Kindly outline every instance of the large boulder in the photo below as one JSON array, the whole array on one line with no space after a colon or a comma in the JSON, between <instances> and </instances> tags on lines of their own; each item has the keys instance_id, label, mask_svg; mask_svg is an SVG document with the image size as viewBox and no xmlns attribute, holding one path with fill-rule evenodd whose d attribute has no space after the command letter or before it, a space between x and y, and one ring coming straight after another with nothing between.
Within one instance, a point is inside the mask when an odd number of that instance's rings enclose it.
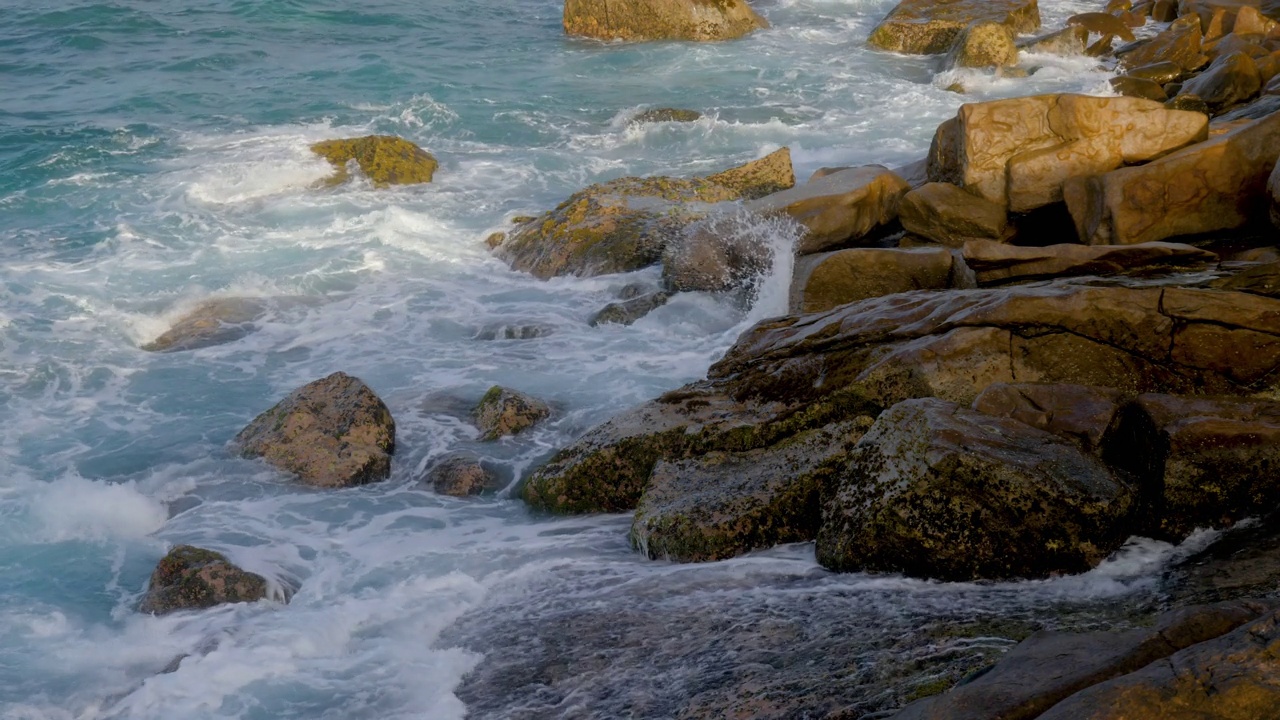
<instances>
[{"instance_id":1,"label":"large boulder","mask_svg":"<svg viewBox=\"0 0 1280 720\"><path fill-rule=\"evenodd\" d=\"M1018 62L1018 48L1015 43L1013 31L1007 26L996 22L977 22L966 27L958 36L944 63L947 68L999 68L1015 66Z\"/></svg>"},{"instance_id":2,"label":"large boulder","mask_svg":"<svg viewBox=\"0 0 1280 720\"><path fill-rule=\"evenodd\" d=\"M1235 52L1216 59L1203 73L1184 83L1179 93L1193 94L1204 100L1212 112L1216 113L1250 99L1257 95L1262 87L1262 83L1258 68L1253 59L1244 52Z\"/></svg>"},{"instance_id":3,"label":"large boulder","mask_svg":"<svg viewBox=\"0 0 1280 720\"><path fill-rule=\"evenodd\" d=\"M473 415L476 427L481 431L481 440L495 440L504 436L518 434L551 415L551 408L547 403L524 393L499 386L493 386L485 394L475 408Z\"/></svg>"},{"instance_id":4,"label":"large boulder","mask_svg":"<svg viewBox=\"0 0 1280 720\"><path fill-rule=\"evenodd\" d=\"M944 248L900 249L853 248L801 257L796 261L790 295L790 311L801 313L819 312L852 302L895 293L926 289L942 289L965 286L967 275L962 262Z\"/></svg>"},{"instance_id":5,"label":"large boulder","mask_svg":"<svg viewBox=\"0 0 1280 720\"><path fill-rule=\"evenodd\" d=\"M1132 245L1099 245L1091 246L1060 244L1038 247L1015 246L984 240L966 242L962 251L966 263L973 272L979 286L1075 275L1108 275L1128 272L1164 270L1199 267L1218 260L1214 253L1183 244L1155 242Z\"/></svg>"},{"instance_id":6,"label":"large boulder","mask_svg":"<svg viewBox=\"0 0 1280 720\"><path fill-rule=\"evenodd\" d=\"M962 247L968 240L981 239L1000 241L1007 240L1013 233L1004 207L968 192L950 183L930 182L906 193L899 206L899 219L905 231L949 247Z\"/></svg>"},{"instance_id":7,"label":"large boulder","mask_svg":"<svg viewBox=\"0 0 1280 720\"><path fill-rule=\"evenodd\" d=\"M1267 213L1266 184L1280 154L1280 112L1141 166L1123 168L1102 174L1074 177L1066 183L1064 195L1082 242L1097 245L1145 243L1173 237L1239 228L1251 222L1265 221Z\"/></svg>"},{"instance_id":8,"label":"large boulder","mask_svg":"<svg viewBox=\"0 0 1280 720\"><path fill-rule=\"evenodd\" d=\"M333 184L344 182L349 177L348 164L354 161L365 176L377 187L385 187L391 185L425 183L431 182L439 163L432 155L407 140L394 136L372 135L358 138L323 141L311 145L311 150L326 159L335 166L336 172L326 183Z\"/></svg>"},{"instance_id":9,"label":"large boulder","mask_svg":"<svg viewBox=\"0 0 1280 720\"><path fill-rule=\"evenodd\" d=\"M820 252L862 239L896 218L900 201L910 188L906 181L883 166L872 165L838 171L797 187L770 195L744 204L747 211L766 216L786 215L801 224L806 230L795 251L800 255Z\"/></svg>"},{"instance_id":10,"label":"large boulder","mask_svg":"<svg viewBox=\"0 0 1280 720\"><path fill-rule=\"evenodd\" d=\"M259 416L236 436L233 442L246 457L260 457L276 467L295 474L304 483L319 487L342 487L363 484L389 477L395 445L395 423L387 407L376 394L357 378L338 372L300 388Z\"/></svg>"},{"instance_id":11,"label":"large boulder","mask_svg":"<svg viewBox=\"0 0 1280 720\"><path fill-rule=\"evenodd\" d=\"M166 331L152 341L140 347L144 350L154 352L174 352L201 348L235 341L249 334L255 329L253 323L268 312L268 303L265 298L229 297L205 301L179 319Z\"/></svg>"},{"instance_id":12,"label":"large boulder","mask_svg":"<svg viewBox=\"0 0 1280 720\"><path fill-rule=\"evenodd\" d=\"M225 603L253 602L267 597L267 582L262 576L245 571L231 563L220 553L187 545L180 545L174 548L161 559L151 576L148 589L138 608L143 613L162 614L187 609L202 609Z\"/></svg>"},{"instance_id":13,"label":"large boulder","mask_svg":"<svg viewBox=\"0 0 1280 720\"><path fill-rule=\"evenodd\" d=\"M1167 109L1155 101L1123 97L1100 97L1066 94L1023 97L962 105L956 117L939 125L931 147L928 172L930 181L951 183L1014 212L1025 212L1062 200L1062 184L1073 176L1100 172L1149 160L1207 137L1209 120L1201 114Z\"/></svg>"},{"instance_id":14,"label":"large boulder","mask_svg":"<svg viewBox=\"0 0 1280 720\"><path fill-rule=\"evenodd\" d=\"M869 44L879 49L912 54L939 54L947 52L964 29L975 23L989 22L1007 26L1015 35L1033 32L1040 27L1040 17L1037 0L902 0L872 31L868 40Z\"/></svg>"},{"instance_id":15,"label":"large boulder","mask_svg":"<svg viewBox=\"0 0 1280 720\"><path fill-rule=\"evenodd\" d=\"M552 210L518 225L494 251L514 268L544 279L562 275L588 276L631 271L658 263L667 244L682 235L685 226L704 216L710 203L761 197L793 186L795 182L788 149L784 148L761 159L705 178L683 179L664 177L639 178L629 177L594 185L578 192Z\"/></svg>"},{"instance_id":16,"label":"large boulder","mask_svg":"<svg viewBox=\"0 0 1280 720\"><path fill-rule=\"evenodd\" d=\"M1200 69L1210 60L1203 52L1203 37L1199 19L1191 16L1178 18L1170 27L1148 40L1142 41L1117 51L1121 67L1126 70L1161 62L1173 62L1185 71L1192 71Z\"/></svg>"},{"instance_id":17,"label":"large boulder","mask_svg":"<svg viewBox=\"0 0 1280 720\"><path fill-rule=\"evenodd\" d=\"M1083 450L1097 454L1101 454L1103 442L1115 425L1125 398L1124 393L1113 388L1067 384L1001 383L987 387L973 402L973 409L988 415L1010 418L1074 442Z\"/></svg>"},{"instance_id":18,"label":"large boulder","mask_svg":"<svg viewBox=\"0 0 1280 720\"><path fill-rule=\"evenodd\" d=\"M768 27L768 23L753 10L746 0L565 0L563 22L565 33L609 40L681 40L704 41L727 40L743 36L757 29Z\"/></svg>"},{"instance_id":19,"label":"large boulder","mask_svg":"<svg viewBox=\"0 0 1280 720\"><path fill-rule=\"evenodd\" d=\"M901 572L911 576L953 580L1030 577L1087 570L1117 548L1129 536L1126 522L1135 506L1135 489L1115 476L1099 458L1052 434L1009 419L992 417L937 398L907 400L885 411L858 444L824 504L816 549L818 561L829 569Z\"/></svg>"},{"instance_id":20,"label":"large boulder","mask_svg":"<svg viewBox=\"0 0 1280 720\"><path fill-rule=\"evenodd\" d=\"M1277 648L1280 644L1280 611L1273 611L1218 638L1192 645L1173 654L1165 660L1080 691L1060 702L1039 716L1037 720L1125 720L1131 718L1160 718L1164 720L1273 720L1280 717L1280 665L1277 661Z\"/></svg>"},{"instance_id":21,"label":"large boulder","mask_svg":"<svg viewBox=\"0 0 1280 720\"><path fill-rule=\"evenodd\" d=\"M1145 393L1126 408L1104 454L1112 463L1137 475L1153 494L1159 535L1180 541L1198 527L1220 527L1250 516L1264 515L1280 508L1280 480L1275 473L1280 464L1280 402L1237 398L1187 397Z\"/></svg>"},{"instance_id":22,"label":"large boulder","mask_svg":"<svg viewBox=\"0 0 1280 720\"><path fill-rule=\"evenodd\" d=\"M1225 602L1177 609L1160 615L1153 627L1118 631L1070 632L1046 630L1035 632L1004 655L993 668L945 693L917 701L893 716L891 720L1031 720L1061 701L1086 688L1138 670L1193 645L1213 639L1254 620L1266 611L1266 605L1258 602ZM1136 717L1167 717L1162 714Z\"/></svg>"},{"instance_id":23,"label":"large boulder","mask_svg":"<svg viewBox=\"0 0 1280 720\"><path fill-rule=\"evenodd\" d=\"M685 460L657 462L636 510L630 535L632 544L649 557L695 562L719 560L781 543L813 540L818 528L821 490L824 482L844 461L871 421L867 416L865 423L845 422L806 432L775 447L739 453L716 451Z\"/></svg>"}]
</instances>

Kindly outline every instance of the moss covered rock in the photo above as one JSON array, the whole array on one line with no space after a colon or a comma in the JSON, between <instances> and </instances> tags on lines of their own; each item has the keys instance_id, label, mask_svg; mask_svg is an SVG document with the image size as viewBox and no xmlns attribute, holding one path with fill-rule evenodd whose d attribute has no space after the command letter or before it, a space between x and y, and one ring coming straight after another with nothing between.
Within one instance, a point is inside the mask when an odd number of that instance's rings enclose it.
<instances>
[{"instance_id":1,"label":"moss covered rock","mask_svg":"<svg viewBox=\"0 0 1280 720\"><path fill-rule=\"evenodd\" d=\"M361 171L377 187L403 184L430 183L439 164L432 155L405 139L393 136L372 135L359 138L322 141L312 145L311 150L326 159L336 167L337 171L327 182L332 185L348 180L348 163L355 161Z\"/></svg>"},{"instance_id":2,"label":"moss covered rock","mask_svg":"<svg viewBox=\"0 0 1280 720\"><path fill-rule=\"evenodd\" d=\"M267 582L263 577L243 570L232 564L220 553L187 545L181 545L174 548L159 562L150 579L149 588L139 607L143 613L164 614L178 610L206 608L225 603L251 602L266 598Z\"/></svg>"},{"instance_id":3,"label":"moss covered rock","mask_svg":"<svg viewBox=\"0 0 1280 720\"><path fill-rule=\"evenodd\" d=\"M504 436L517 434L549 416L551 412L550 407L544 402L526 394L498 386L493 386L482 398L473 412L475 423L482 433L481 440L494 440Z\"/></svg>"},{"instance_id":4,"label":"moss covered rock","mask_svg":"<svg viewBox=\"0 0 1280 720\"><path fill-rule=\"evenodd\" d=\"M746 0L565 0L563 22L566 33L608 40L662 40L666 39L704 41L725 40L740 37L760 28L768 28L768 23L752 10Z\"/></svg>"},{"instance_id":5,"label":"moss covered rock","mask_svg":"<svg viewBox=\"0 0 1280 720\"><path fill-rule=\"evenodd\" d=\"M379 397L359 379L340 372L299 388L257 418L236 436L233 442L245 456L262 458L273 465L296 475L305 483L319 487L341 487L363 484L388 477L395 445L395 424L389 410Z\"/></svg>"}]
</instances>

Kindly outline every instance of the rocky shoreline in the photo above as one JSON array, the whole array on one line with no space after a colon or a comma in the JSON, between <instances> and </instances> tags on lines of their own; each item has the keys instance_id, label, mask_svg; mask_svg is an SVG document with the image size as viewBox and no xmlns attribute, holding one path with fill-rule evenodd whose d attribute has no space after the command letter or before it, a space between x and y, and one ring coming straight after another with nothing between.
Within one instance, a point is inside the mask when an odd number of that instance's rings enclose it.
<instances>
[{"instance_id":1,"label":"rocky shoreline","mask_svg":"<svg viewBox=\"0 0 1280 720\"><path fill-rule=\"evenodd\" d=\"M680 291L748 295L777 252L795 252L790 312L751 327L700 380L619 415L590 431L521 480L516 494L536 510L557 513L634 512L628 541L647 557L688 563L720 560L785 543L814 541L819 564L837 572L891 573L943 582L1048 578L1089 571L1136 535L1179 543L1198 529L1225 530L1220 558L1213 547L1172 571L1167 598L1147 613L1148 628L1031 634L992 667L892 715L903 718L1280 718L1276 512L1280 501L1280 30L1280 9L1248 0L1114 1L1042 36L1036 0L903 0L871 34L869 44L888 51L938 55L943 67L1017 75L1022 52L1082 53L1116 65L1115 97L1056 94L966 104L937 129L928 156L908 167L830 168L797 185L788 149L703 178L623 178L585 188L538 217L521 217L486 241L498 258L539 278L603 275L662 265L663 287L634 289L591 321L630 323ZM395 422L378 396L355 377L339 372L298 389L239 433L233 445L317 487L345 487L386 478L395 452ZM767 25L742 1L670 0L654 12L574 0L565 4L566 31L605 39L728 39ZM160 563L141 610L163 612L266 597L266 582L210 552L181 545ZM438 164L430 154L398 138L375 136L316 145L343 183L357 169L377 186L432 181ZM273 305L232 301L204 305L145 350L178 351L238 338ZM553 414L556 408L514 390L493 387L470 414L485 441L513 435ZM422 480L439 492L461 496L493 491L499 484L477 457L450 456L429 467ZM868 715L829 706L833 694L734 706L734 717L838 717L890 717L891 703ZM796 242L782 251L750 229L763 224ZM696 118L668 108L662 122Z\"/></svg>"}]
</instances>

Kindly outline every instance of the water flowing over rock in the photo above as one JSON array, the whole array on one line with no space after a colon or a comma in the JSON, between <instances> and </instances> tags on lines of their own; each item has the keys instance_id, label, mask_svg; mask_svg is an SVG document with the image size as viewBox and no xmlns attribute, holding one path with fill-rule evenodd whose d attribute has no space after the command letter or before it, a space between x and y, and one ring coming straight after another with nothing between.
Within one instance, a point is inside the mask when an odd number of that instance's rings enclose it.
<instances>
[{"instance_id":1,"label":"water flowing over rock","mask_svg":"<svg viewBox=\"0 0 1280 720\"><path fill-rule=\"evenodd\" d=\"M870 298L921 289L942 289L968 286L968 274L961 261L945 248L897 249L853 248L802 257L796 262L790 300L790 311L804 313L825 311L841 305Z\"/></svg>"},{"instance_id":2,"label":"water flowing over rock","mask_svg":"<svg viewBox=\"0 0 1280 720\"><path fill-rule=\"evenodd\" d=\"M563 22L566 33L608 40L682 40L709 41L735 39L758 29L768 27L768 23L753 10L746 0L565 0Z\"/></svg>"},{"instance_id":3,"label":"water flowing over rock","mask_svg":"<svg viewBox=\"0 0 1280 720\"><path fill-rule=\"evenodd\" d=\"M154 352L173 352L196 349L235 341L254 331L253 323L268 312L268 301L264 298L219 298L204 302L175 322L171 328L149 343L141 346L143 350Z\"/></svg>"},{"instance_id":4,"label":"water flowing over rock","mask_svg":"<svg viewBox=\"0 0 1280 720\"><path fill-rule=\"evenodd\" d=\"M495 440L504 436L517 434L551 415L550 405L527 394L498 386L492 386L480 401L474 411L475 424L481 432L481 440Z\"/></svg>"},{"instance_id":5,"label":"water flowing over rock","mask_svg":"<svg viewBox=\"0 0 1280 720\"><path fill-rule=\"evenodd\" d=\"M322 141L312 145L311 150L326 159L337 168L337 172L326 183L336 184L346 181L348 177L348 162L355 161L361 171L377 187L403 184L430 183L439 164L433 156L407 140L394 136L371 135L359 138Z\"/></svg>"},{"instance_id":6,"label":"water flowing over rock","mask_svg":"<svg viewBox=\"0 0 1280 720\"><path fill-rule=\"evenodd\" d=\"M774 254L771 239L797 234L797 226L782 218L763 219L748 212L716 212L687 229L684 237L669 243L662 256L663 284L670 290L678 292L691 291L718 292L744 286L771 268Z\"/></svg>"},{"instance_id":7,"label":"water flowing over rock","mask_svg":"<svg viewBox=\"0 0 1280 720\"><path fill-rule=\"evenodd\" d=\"M879 49L912 54L939 54L947 52L964 29L975 23L990 22L1007 26L1015 35L1033 32L1041 26L1037 0L903 0L873 30L868 40L869 44Z\"/></svg>"},{"instance_id":8,"label":"water flowing over rock","mask_svg":"<svg viewBox=\"0 0 1280 720\"><path fill-rule=\"evenodd\" d=\"M186 609L202 609L225 603L254 602L267 596L267 582L263 577L243 570L232 564L220 553L187 545L179 545L171 550L158 564L150 579L149 588L140 605L140 611L146 613L163 614Z\"/></svg>"},{"instance_id":9,"label":"water flowing over rock","mask_svg":"<svg viewBox=\"0 0 1280 720\"><path fill-rule=\"evenodd\" d=\"M896 218L901 197L911 188L906 181L883 166L873 165L837 171L800 186L746 203L745 208L749 212L766 216L787 215L807 229L796 248L796 253L802 255L820 252L859 240Z\"/></svg>"},{"instance_id":10,"label":"water flowing over rock","mask_svg":"<svg viewBox=\"0 0 1280 720\"><path fill-rule=\"evenodd\" d=\"M949 183L932 182L908 192L903 198L899 208L899 218L904 229L913 234L949 247L962 247L966 241L974 239L1006 240L1012 233L1004 207L986 200Z\"/></svg>"},{"instance_id":11,"label":"water flowing over rock","mask_svg":"<svg viewBox=\"0 0 1280 720\"><path fill-rule=\"evenodd\" d=\"M516 227L494 252L514 268L544 279L562 275L590 276L636 270L659 262L666 244L682 236L685 227L704 216L710 203L761 197L795 185L789 150L784 148L761 159L705 178L685 179L662 177L616 179L581 190L553 210Z\"/></svg>"},{"instance_id":12,"label":"water flowing over rock","mask_svg":"<svg viewBox=\"0 0 1280 720\"><path fill-rule=\"evenodd\" d=\"M1096 245L1145 243L1177 236L1240 228L1251 222L1264 222L1267 215L1266 184L1280 154L1280 114L1273 114L1227 133L1183 149L1142 166L1122 168L1104 174L1075 176L1066 183L1064 195L1082 241Z\"/></svg>"},{"instance_id":13,"label":"water flowing over rock","mask_svg":"<svg viewBox=\"0 0 1280 720\"><path fill-rule=\"evenodd\" d=\"M359 379L340 371L299 388L269 410L260 415L236 436L233 442L246 457L260 457L276 467L295 474L304 483L320 487L343 487L368 483L388 477L395 448L395 424L389 410L379 397Z\"/></svg>"},{"instance_id":14,"label":"water flowing over rock","mask_svg":"<svg viewBox=\"0 0 1280 720\"><path fill-rule=\"evenodd\" d=\"M433 465L424 479L439 494L461 497L477 495L485 491L497 489L500 481L495 474L486 468L480 460L474 456L465 454L456 454L444 458Z\"/></svg>"},{"instance_id":15,"label":"water flowing over rock","mask_svg":"<svg viewBox=\"0 0 1280 720\"><path fill-rule=\"evenodd\" d=\"M929 155L929 180L937 182L949 182L1014 212L1025 212L1062 200L1063 183L1073 176L1108 171L1129 164L1147 161L1207 137L1209 119L1197 113L1169 110L1156 102L1135 98L1109 98L1064 94L1033 96L962 105L955 118L939 125Z\"/></svg>"},{"instance_id":16,"label":"water flowing over rock","mask_svg":"<svg viewBox=\"0 0 1280 720\"><path fill-rule=\"evenodd\" d=\"M1071 56L1080 55L1084 53L1088 44L1088 29L1077 26L1069 27L1040 36L1017 41L1017 46L1020 51L1035 53L1045 53L1063 56Z\"/></svg>"},{"instance_id":17,"label":"water flowing over rock","mask_svg":"<svg viewBox=\"0 0 1280 720\"><path fill-rule=\"evenodd\" d=\"M1062 244L1039 247L1023 247L983 240L966 242L962 251L966 264L974 273L979 286L1075 275L1108 275L1128 272L1168 270L1203 266L1218 259L1214 253L1183 244L1155 242L1130 245L1101 245L1089 246Z\"/></svg>"},{"instance_id":18,"label":"water flowing over rock","mask_svg":"<svg viewBox=\"0 0 1280 720\"><path fill-rule=\"evenodd\" d=\"M630 325L658 308L663 306L670 300L671 294L664 291L658 291L619 302L611 303L607 305L594 315L588 323L592 326L611 324Z\"/></svg>"}]
</instances>

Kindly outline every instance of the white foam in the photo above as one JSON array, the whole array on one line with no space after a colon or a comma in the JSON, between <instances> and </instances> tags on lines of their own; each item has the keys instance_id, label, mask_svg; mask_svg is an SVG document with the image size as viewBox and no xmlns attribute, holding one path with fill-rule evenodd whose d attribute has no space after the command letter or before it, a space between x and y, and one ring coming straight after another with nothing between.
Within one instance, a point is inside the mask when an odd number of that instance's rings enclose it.
<instances>
[{"instance_id":1,"label":"white foam","mask_svg":"<svg viewBox=\"0 0 1280 720\"><path fill-rule=\"evenodd\" d=\"M26 532L9 535L9 542L20 540L54 543L70 540L135 540L145 538L163 526L167 518L167 509L163 503L141 492L135 482L113 483L89 480L78 476L68 476L48 483L30 482L23 493L27 527Z\"/></svg>"}]
</instances>

